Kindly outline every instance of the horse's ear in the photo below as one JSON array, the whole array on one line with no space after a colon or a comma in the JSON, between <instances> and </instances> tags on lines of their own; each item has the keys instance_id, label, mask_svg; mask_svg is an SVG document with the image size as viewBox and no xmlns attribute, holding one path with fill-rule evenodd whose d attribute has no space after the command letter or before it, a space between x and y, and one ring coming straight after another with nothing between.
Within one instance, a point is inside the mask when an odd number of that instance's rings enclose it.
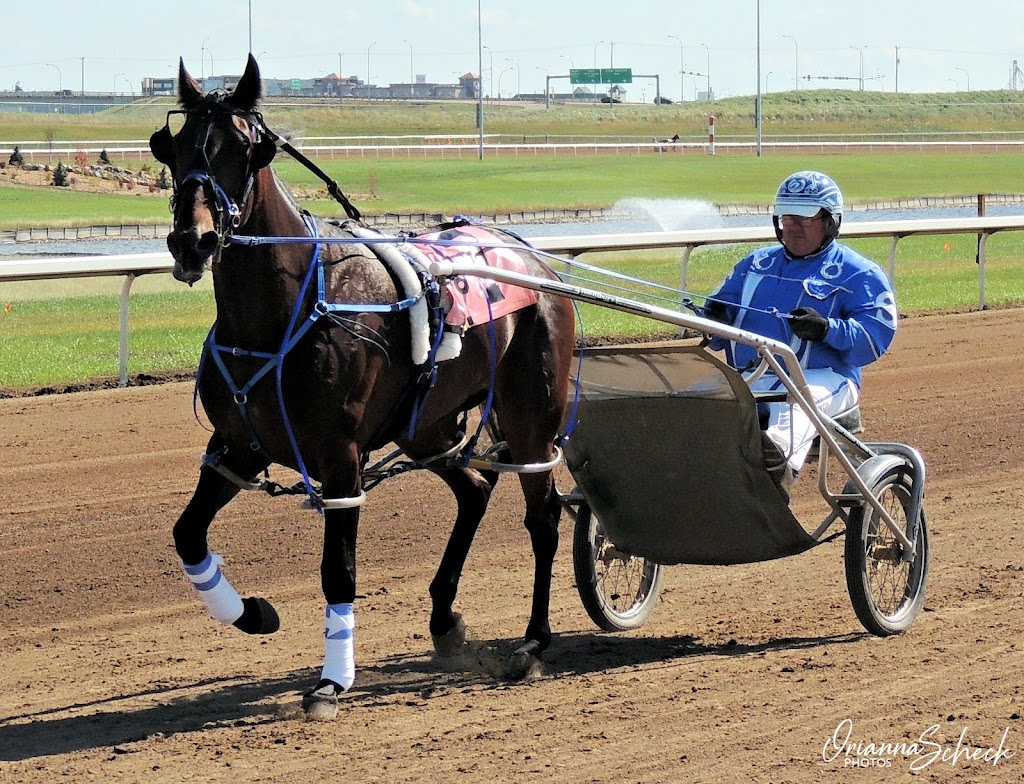
<instances>
[{"instance_id":1,"label":"horse's ear","mask_svg":"<svg viewBox=\"0 0 1024 784\"><path fill-rule=\"evenodd\" d=\"M231 104L243 111L250 111L255 108L262 96L262 85L258 65L255 58L249 53L245 70L230 98Z\"/></svg>"},{"instance_id":2,"label":"horse's ear","mask_svg":"<svg viewBox=\"0 0 1024 784\"><path fill-rule=\"evenodd\" d=\"M194 107L201 100L203 96L202 88L189 73L184 66L183 58L179 58L178 90L180 106L187 110Z\"/></svg>"}]
</instances>

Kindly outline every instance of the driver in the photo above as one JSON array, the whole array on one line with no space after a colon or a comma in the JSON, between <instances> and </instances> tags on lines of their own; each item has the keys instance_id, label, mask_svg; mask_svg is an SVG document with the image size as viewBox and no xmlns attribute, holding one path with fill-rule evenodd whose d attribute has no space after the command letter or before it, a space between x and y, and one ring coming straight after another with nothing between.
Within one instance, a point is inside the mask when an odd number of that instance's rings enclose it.
<instances>
[{"instance_id":1,"label":"driver","mask_svg":"<svg viewBox=\"0 0 1024 784\"><path fill-rule=\"evenodd\" d=\"M758 249L740 261L717 290L707 297L702 316L789 344L797 356L818 410L832 418L858 406L861 368L882 356L891 344L897 328L897 313L893 290L879 265L837 241L843 210L843 197L837 184L827 175L814 171L801 171L787 177L777 189L772 220L781 246ZM769 402L766 453L768 468L786 496L807 455L817 432L808 416L796 405ZM728 364L740 370L754 369L760 360L754 348L713 336L710 348L725 351ZM769 372L750 386L755 391L786 391L779 379Z\"/></svg>"}]
</instances>

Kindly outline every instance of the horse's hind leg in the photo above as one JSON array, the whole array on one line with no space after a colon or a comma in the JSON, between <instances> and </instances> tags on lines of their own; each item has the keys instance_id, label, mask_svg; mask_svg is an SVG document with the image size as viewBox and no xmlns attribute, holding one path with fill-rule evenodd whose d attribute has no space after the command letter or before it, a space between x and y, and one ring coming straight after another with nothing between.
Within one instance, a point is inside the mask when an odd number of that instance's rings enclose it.
<instances>
[{"instance_id":1,"label":"horse's hind leg","mask_svg":"<svg viewBox=\"0 0 1024 784\"><path fill-rule=\"evenodd\" d=\"M200 472L200 477L194 494L174 526L173 533L176 549L186 575L215 619L225 624L231 624L248 634L263 634L275 632L279 627L279 620L276 612L266 599L250 597L241 598L221 571L222 559L209 551L207 541L208 529L214 517L239 491L239 487L211 468L204 466Z\"/></svg>"},{"instance_id":2,"label":"horse's hind leg","mask_svg":"<svg viewBox=\"0 0 1024 784\"><path fill-rule=\"evenodd\" d=\"M519 475L526 502L524 524L530 535L535 565L533 594L530 619L527 627L523 644L515 653L525 656L535 656L548 647L551 640L549 617L553 565L559 542L558 525L561 513L561 503L551 471L543 473L528 473Z\"/></svg>"},{"instance_id":3,"label":"horse's hind leg","mask_svg":"<svg viewBox=\"0 0 1024 784\"><path fill-rule=\"evenodd\" d=\"M439 567L428 589L433 603L429 626L435 650L442 658L459 655L465 642L466 628L460 614L452 610L457 593L459 582L471 545L487 507L497 475L490 472L485 476L480 472L466 468L450 468L435 471L453 492L457 503L457 517Z\"/></svg>"}]
</instances>

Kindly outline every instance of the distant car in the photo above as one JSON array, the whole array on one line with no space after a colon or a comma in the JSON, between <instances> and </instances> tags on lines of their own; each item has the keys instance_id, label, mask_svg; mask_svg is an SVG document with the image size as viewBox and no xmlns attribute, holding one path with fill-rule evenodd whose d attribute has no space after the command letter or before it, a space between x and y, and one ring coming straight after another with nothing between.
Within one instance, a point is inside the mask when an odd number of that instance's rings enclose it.
<instances>
[{"instance_id":1,"label":"distant car","mask_svg":"<svg viewBox=\"0 0 1024 784\"><path fill-rule=\"evenodd\" d=\"M617 104L621 103L622 100L608 96L602 96L600 100L603 103L610 103Z\"/></svg>"},{"instance_id":2,"label":"distant car","mask_svg":"<svg viewBox=\"0 0 1024 784\"><path fill-rule=\"evenodd\" d=\"M653 102L656 104L673 104L672 100L666 97L662 96L656 96Z\"/></svg>"}]
</instances>

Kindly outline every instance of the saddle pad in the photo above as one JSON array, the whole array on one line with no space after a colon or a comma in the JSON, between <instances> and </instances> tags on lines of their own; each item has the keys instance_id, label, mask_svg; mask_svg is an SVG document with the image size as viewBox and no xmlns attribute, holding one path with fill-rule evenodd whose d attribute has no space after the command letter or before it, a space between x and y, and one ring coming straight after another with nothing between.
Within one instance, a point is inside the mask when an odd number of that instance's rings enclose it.
<instances>
[{"instance_id":1,"label":"saddle pad","mask_svg":"<svg viewBox=\"0 0 1024 784\"><path fill-rule=\"evenodd\" d=\"M457 276L448 281L447 292L452 304L445 318L446 324L468 328L507 315L537 302L537 293L533 290L470 276ZM416 236L418 240L439 240L449 242L465 240L468 245L434 245L417 243L417 247L431 260L486 264L495 268L529 275L522 257L512 249L486 246L496 241L495 235L485 228L473 226L461 226L443 231Z\"/></svg>"}]
</instances>

